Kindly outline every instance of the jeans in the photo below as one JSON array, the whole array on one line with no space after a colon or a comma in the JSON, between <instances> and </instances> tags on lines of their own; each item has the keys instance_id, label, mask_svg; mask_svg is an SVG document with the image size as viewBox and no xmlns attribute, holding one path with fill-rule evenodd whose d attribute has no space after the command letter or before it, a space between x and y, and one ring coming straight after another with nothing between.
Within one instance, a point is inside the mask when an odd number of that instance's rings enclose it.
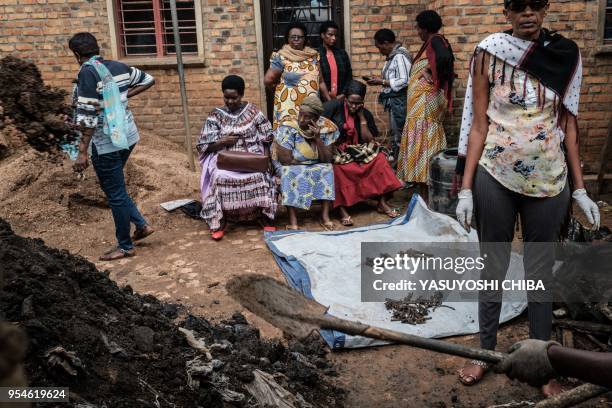
<instances>
[{"instance_id":1,"label":"jeans","mask_svg":"<svg viewBox=\"0 0 612 408\"><path fill-rule=\"evenodd\" d=\"M507 189L486 171L483 167L479 166L474 181L474 196L475 216L481 251L488 255L480 279L487 280L503 280L509 267L511 248L517 216L520 215L524 245L523 261L526 279L542 279L548 289L551 282L555 255L552 245L542 244L558 241L563 223L570 204L570 193L568 184L561 193L554 197L540 198L525 196ZM481 349L495 350L501 309L502 291L479 292L479 324ZM552 302L528 293L528 302L529 338L549 341L552 329Z\"/></svg>"},{"instance_id":2,"label":"jeans","mask_svg":"<svg viewBox=\"0 0 612 408\"><path fill-rule=\"evenodd\" d=\"M391 98L387 101L387 104L384 108L389 110L389 122L391 143L390 146L391 153L395 160L398 158L400 145L407 114L407 98L405 94L403 96Z\"/></svg>"},{"instance_id":3,"label":"jeans","mask_svg":"<svg viewBox=\"0 0 612 408\"><path fill-rule=\"evenodd\" d=\"M118 244L119 248L126 250L133 249L133 245L130 235L131 223L135 224L137 229L143 228L147 223L127 193L123 169L135 145L133 145L127 150L121 150L105 154L98 155L95 145L92 142L92 153L91 160L101 187L105 194L112 211Z\"/></svg>"}]
</instances>

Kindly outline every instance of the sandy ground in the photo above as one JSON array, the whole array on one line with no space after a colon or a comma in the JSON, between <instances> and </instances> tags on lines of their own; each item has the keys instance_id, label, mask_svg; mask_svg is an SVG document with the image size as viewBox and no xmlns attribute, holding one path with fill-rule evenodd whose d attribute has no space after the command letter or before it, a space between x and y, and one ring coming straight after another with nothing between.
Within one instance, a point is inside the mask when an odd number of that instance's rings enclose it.
<instances>
[{"instance_id":1,"label":"sandy ground","mask_svg":"<svg viewBox=\"0 0 612 408\"><path fill-rule=\"evenodd\" d=\"M112 278L122 285L129 285L141 293L152 294L165 301L180 303L193 313L200 313L213 320L219 320L242 308L227 295L223 284L233 276L248 273L261 273L283 280L282 274L265 245L261 229L254 225L232 225L222 242L213 242L204 223L187 217L179 211L168 213L159 207L159 203L180 198L199 198L199 173L189 172L181 148L160 139L144 137L129 161L126 172L130 193L157 232L137 247L137 256L112 263L98 262L96 257L114 245L114 229L110 211L98 186L92 169L87 169L85 181L77 181L70 169L70 164L63 161L52 162L28 150L23 150L0 162L0 216L8 220L18 234L42 239L49 245L66 249L89 259L101 269L109 270ZM508 380L505 376L489 375L478 385L468 388L457 382L455 370L464 364L462 359L400 346L385 347L337 352L330 355L338 367L338 382L349 391L347 407L479 407L537 398L539 390ZM499 338L500 351L527 335L526 319L522 317L502 327ZM383 221L386 217L362 205L353 214L357 226ZM263 336L281 336L280 331L246 311L247 318L261 329ZM316 211L308 215L300 214L302 225L308 230L320 230ZM449 339L462 344L476 346L478 342L476 335ZM404 208L409 198L409 192L403 192L394 198L393 204ZM610 206L603 210L604 225L612 225ZM278 226L286 225L286 213L280 212Z\"/></svg>"}]
</instances>

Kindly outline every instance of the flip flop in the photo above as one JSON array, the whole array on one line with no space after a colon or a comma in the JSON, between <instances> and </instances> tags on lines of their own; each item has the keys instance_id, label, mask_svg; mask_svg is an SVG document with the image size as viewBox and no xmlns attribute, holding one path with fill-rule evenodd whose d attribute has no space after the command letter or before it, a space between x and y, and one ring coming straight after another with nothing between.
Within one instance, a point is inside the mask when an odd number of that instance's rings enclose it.
<instances>
[{"instance_id":1,"label":"flip flop","mask_svg":"<svg viewBox=\"0 0 612 408\"><path fill-rule=\"evenodd\" d=\"M224 230L219 230L211 232L211 238L216 241L220 241L224 236Z\"/></svg>"},{"instance_id":2,"label":"flip flop","mask_svg":"<svg viewBox=\"0 0 612 408\"><path fill-rule=\"evenodd\" d=\"M335 224L331 221L327 223L321 222L320 221L320 225L324 228L325 231L334 231L335 229Z\"/></svg>"},{"instance_id":3,"label":"flip flop","mask_svg":"<svg viewBox=\"0 0 612 408\"><path fill-rule=\"evenodd\" d=\"M385 214L389 217L392 218L396 218L400 216L401 214L398 208L393 208L387 211L383 210L384 209L377 208L377 212L381 214Z\"/></svg>"},{"instance_id":4,"label":"flip flop","mask_svg":"<svg viewBox=\"0 0 612 408\"><path fill-rule=\"evenodd\" d=\"M351 217L349 216L350 217L342 218L341 220L341 224L346 227L353 226L354 224Z\"/></svg>"},{"instance_id":5,"label":"flip flop","mask_svg":"<svg viewBox=\"0 0 612 408\"><path fill-rule=\"evenodd\" d=\"M277 231L277 228L273 226L264 226L263 229L264 232L273 232Z\"/></svg>"},{"instance_id":6,"label":"flip flop","mask_svg":"<svg viewBox=\"0 0 612 408\"><path fill-rule=\"evenodd\" d=\"M299 230L299 226L286 225L285 229L288 230L297 231Z\"/></svg>"}]
</instances>

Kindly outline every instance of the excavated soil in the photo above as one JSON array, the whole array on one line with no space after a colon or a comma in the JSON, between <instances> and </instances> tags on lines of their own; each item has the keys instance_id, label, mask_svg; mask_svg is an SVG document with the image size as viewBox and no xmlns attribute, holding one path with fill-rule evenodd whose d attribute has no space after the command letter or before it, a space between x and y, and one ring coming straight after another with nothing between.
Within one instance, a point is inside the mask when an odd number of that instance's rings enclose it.
<instances>
[{"instance_id":1,"label":"excavated soil","mask_svg":"<svg viewBox=\"0 0 612 408\"><path fill-rule=\"evenodd\" d=\"M71 108L65 103L66 91L46 86L43 81L39 70L34 64L11 56L0 59L0 132L4 133L4 138L14 141L10 144L20 144L24 142L41 152L52 152L57 151L60 144L73 141L76 136L67 121L62 118L71 116ZM2 151L8 147L4 146L0 151L0 156L6 154Z\"/></svg>"},{"instance_id":2,"label":"excavated soil","mask_svg":"<svg viewBox=\"0 0 612 408\"><path fill-rule=\"evenodd\" d=\"M152 296L140 296L128 286L121 288L103 272L98 271L93 264L68 252L49 248L42 241L19 237L13 233L8 223L0 219L0 263L6 284L0 293L0 318L13 322L25 330L31 340L25 364L31 386L64 386L70 388L73 405L84 403L110 407L154 407L157 400L162 406L195 407L252 406L245 385L253 381L255 368L273 374L281 386L316 406L327 407L342 406L344 392L330 384L330 376L336 373L326 358L323 346L319 340L285 345L279 341L261 339L258 331L239 313L218 324L212 324L204 318L190 315L176 319L181 310L177 305L162 303ZM212 356L212 362L188 344L178 327L190 330L208 346ZM212 371L191 374L200 383L193 389L188 386L187 366L194 366L194 361L201 365L207 362ZM240 400L229 403L227 399Z\"/></svg>"}]
</instances>

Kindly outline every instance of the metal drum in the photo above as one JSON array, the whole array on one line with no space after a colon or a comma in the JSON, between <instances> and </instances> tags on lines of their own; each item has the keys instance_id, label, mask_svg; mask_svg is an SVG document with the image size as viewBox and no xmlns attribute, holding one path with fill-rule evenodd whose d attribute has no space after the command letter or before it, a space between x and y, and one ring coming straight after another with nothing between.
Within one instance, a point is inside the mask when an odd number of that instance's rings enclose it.
<instances>
[{"instance_id":1,"label":"metal drum","mask_svg":"<svg viewBox=\"0 0 612 408\"><path fill-rule=\"evenodd\" d=\"M458 153L458 148L451 148L440 151L432 157L430 163L428 189L428 207L434 211L446 214L454 217L458 199L457 197L459 185L453 188L453 177L454 179Z\"/></svg>"}]
</instances>

